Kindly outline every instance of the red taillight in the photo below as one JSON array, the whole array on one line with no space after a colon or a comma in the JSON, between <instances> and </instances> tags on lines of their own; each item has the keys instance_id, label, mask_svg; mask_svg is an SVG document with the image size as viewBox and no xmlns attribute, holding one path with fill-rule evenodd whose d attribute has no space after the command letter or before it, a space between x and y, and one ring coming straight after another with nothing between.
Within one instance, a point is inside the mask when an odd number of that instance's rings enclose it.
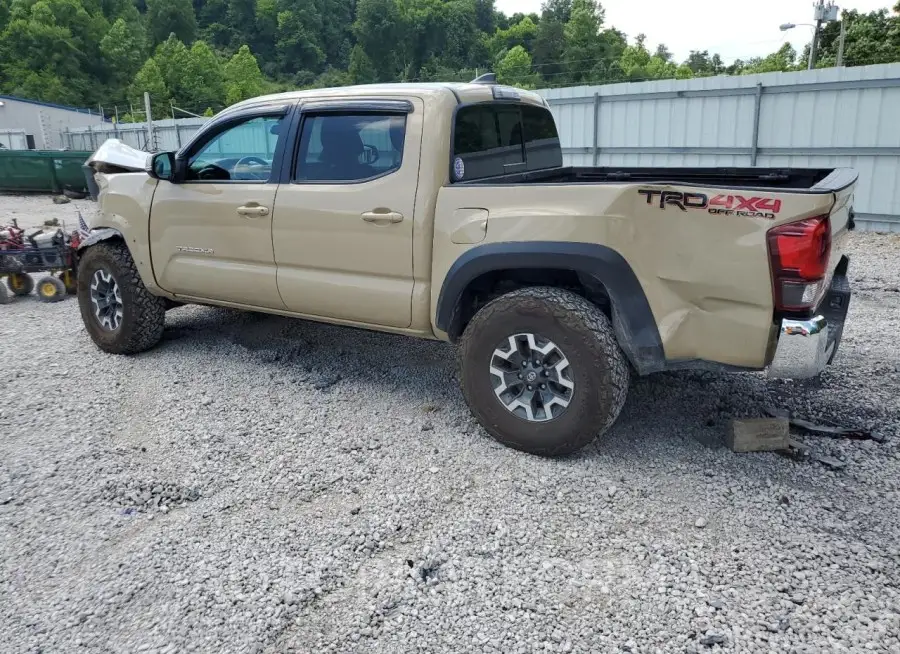
<instances>
[{"instance_id":1,"label":"red taillight","mask_svg":"<svg viewBox=\"0 0 900 654\"><path fill-rule=\"evenodd\" d=\"M815 307L821 297L824 288L831 248L831 229L828 215L806 219L774 228L768 232L768 243L774 287L776 309L783 311L807 311Z\"/></svg>"}]
</instances>

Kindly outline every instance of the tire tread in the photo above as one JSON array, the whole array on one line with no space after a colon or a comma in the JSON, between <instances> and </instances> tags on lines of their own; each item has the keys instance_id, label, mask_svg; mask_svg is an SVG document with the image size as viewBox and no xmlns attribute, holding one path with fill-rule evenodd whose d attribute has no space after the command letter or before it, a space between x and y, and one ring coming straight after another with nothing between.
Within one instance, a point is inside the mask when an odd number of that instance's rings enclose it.
<instances>
[{"instance_id":1,"label":"tire tread","mask_svg":"<svg viewBox=\"0 0 900 654\"><path fill-rule=\"evenodd\" d=\"M95 341L100 348L112 354L134 355L148 350L158 344L162 337L165 323L165 310L163 298L151 294L144 285L133 259L126 245L121 242L103 242L90 248L82 257L82 264L86 257L97 257L105 260L114 267L118 283L129 288L132 302L129 308L131 314L130 327L125 338L112 345ZM83 278L79 273L78 278Z\"/></svg>"},{"instance_id":2,"label":"tire tread","mask_svg":"<svg viewBox=\"0 0 900 654\"><path fill-rule=\"evenodd\" d=\"M588 339L603 355L591 365L600 366L607 373L608 383L600 392L604 394L608 409L601 425L597 429L576 430L564 441L551 446L528 448L529 452L543 456L559 456L577 451L608 430L618 418L627 398L630 381L630 371L628 362L619 346L610 320L599 308L581 296L569 291L554 287L526 287L500 296L481 309L468 325L462 337L458 351L458 364L462 368L466 363L482 328L493 322L503 320L504 313L514 306L546 310L549 305L555 316L561 316L561 322L568 328ZM485 398L474 397L466 384L462 384L465 398L470 407L476 406ZM493 425L483 425L498 440L505 443L504 438Z\"/></svg>"}]
</instances>

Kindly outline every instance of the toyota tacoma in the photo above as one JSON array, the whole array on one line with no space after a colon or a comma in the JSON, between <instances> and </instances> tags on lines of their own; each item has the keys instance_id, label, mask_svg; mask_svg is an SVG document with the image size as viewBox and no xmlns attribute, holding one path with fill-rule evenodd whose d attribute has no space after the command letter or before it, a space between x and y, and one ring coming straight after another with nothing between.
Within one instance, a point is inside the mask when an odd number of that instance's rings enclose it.
<instances>
[{"instance_id":1,"label":"toyota tacoma","mask_svg":"<svg viewBox=\"0 0 900 654\"><path fill-rule=\"evenodd\" d=\"M857 174L848 169L564 167L558 131L545 99L532 92L479 81L468 84L393 84L292 92L244 101L210 119L179 151L144 155L111 140L89 160L99 187L99 210L81 247L77 280L81 314L89 336L105 352L135 355L160 342L168 307L192 303L230 307L451 342L458 346L462 393L475 416L491 435L508 446L548 457L574 452L611 427L624 405L631 377L684 368L767 372L772 377L798 379L818 375L836 356L850 297L843 243L853 223L851 206Z\"/></svg>"}]
</instances>

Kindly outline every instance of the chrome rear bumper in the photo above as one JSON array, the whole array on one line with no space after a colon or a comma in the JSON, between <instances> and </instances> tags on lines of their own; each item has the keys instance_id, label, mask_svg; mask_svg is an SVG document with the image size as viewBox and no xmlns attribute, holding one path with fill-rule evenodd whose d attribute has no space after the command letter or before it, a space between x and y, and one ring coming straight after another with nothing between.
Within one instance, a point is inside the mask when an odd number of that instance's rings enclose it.
<instances>
[{"instance_id":1,"label":"chrome rear bumper","mask_svg":"<svg viewBox=\"0 0 900 654\"><path fill-rule=\"evenodd\" d=\"M782 320L775 356L768 369L768 376L772 378L807 379L819 375L824 369L829 359L828 344L829 331L827 320L820 315L806 321ZM831 348L836 347L834 341Z\"/></svg>"},{"instance_id":2,"label":"chrome rear bumper","mask_svg":"<svg viewBox=\"0 0 900 654\"><path fill-rule=\"evenodd\" d=\"M831 282L830 287L815 316L807 320L783 319L780 324L777 346L774 357L768 368L768 376L772 378L793 379L807 379L817 376L833 361L840 343L851 297L850 287L846 274L849 261L847 257L843 257Z\"/></svg>"}]
</instances>

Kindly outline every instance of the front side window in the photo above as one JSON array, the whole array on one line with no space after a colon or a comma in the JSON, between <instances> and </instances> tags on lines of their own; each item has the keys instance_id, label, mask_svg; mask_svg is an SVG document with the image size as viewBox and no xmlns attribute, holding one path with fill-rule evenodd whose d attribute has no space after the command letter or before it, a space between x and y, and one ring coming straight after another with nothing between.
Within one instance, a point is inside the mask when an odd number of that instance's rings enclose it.
<instances>
[{"instance_id":1,"label":"front side window","mask_svg":"<svg viewBox=\"0 0 900 654\"><path fill-rule=\"evenodd\" d=\"M358 182L389 174L401 168L406 130L406 114L391 115L380 113L331 113L318 115L309 115L304 119L294 177L295 181L318 182Z\"/></svg>"},{"instance_id":2,"label":"front side window","mask_svg":"<svg viewBox=\"0 0 900 654\"><path fill-rule=\"evenodd\" d=\"M451 173L453 181L474 180L528 170L536 170L562 166L562 155L556 127L550 112L543 108L529 105L487 104L464 106L457 112L454 134L454 162Z\"/></svg>"},{"instance_id":3,"label":"front side window","mask_svg":"<svg viewBox=\"0 0 900 654\"><path fill-rule=\"evenodd\" d=\"M282 115L250 118L229 127L214 137L190 157L186 174L186 181L215 181L260 182L268 181L272 171L272 163L280 135L282 125L287 123Z\"/></svg>"}]
</instances>

